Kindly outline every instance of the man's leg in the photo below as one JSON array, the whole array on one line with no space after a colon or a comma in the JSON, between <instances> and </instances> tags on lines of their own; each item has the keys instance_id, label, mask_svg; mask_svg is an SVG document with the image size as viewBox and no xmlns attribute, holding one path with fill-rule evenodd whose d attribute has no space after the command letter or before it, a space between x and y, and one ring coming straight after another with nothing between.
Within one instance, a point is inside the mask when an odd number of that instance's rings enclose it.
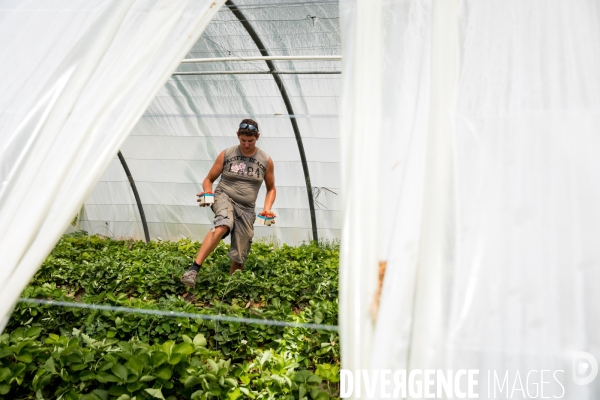
<instances>
[{"instance_id":1,"label":"man's leg","mask_svg":"<svg viewBox=\"0 0 600 400\"><path fill-rule=\"evenodd\" d=\"M183 284L189 287L194 287L197 274L201 265L217 246L222 238L228 233L229 229L227 226L220 225L210 230L205 237L194 263L189 270L184 273L180 280Z\"/></svg>"},{"instance_id":2,"label":"man's leg","mask_svg":"<svg viewBox=\"0 0 600 400\"><path fill-rule=\"evenodd\" d=\"M231 275L237 271L238 270L243 270L243 264L238 263L234 261L232 261L229 273Z\"/></svg>"},{"instance_id":3,"label":"man's leg","mask_svg":"<svg viewBox=\"0 0 600 400\"><path fill-rule=\"evenodd\" d=\"M193 264L188 271L186 271L180 280L185 285L189 287L194 287L196 277L201 265L217 246L221 239L225 237L233 227L234 215L233 205L230 198L226 195L222 193L218 193L215 197L215 202L211 208L215 213L214 223L215 227L208 232L195 259Z\"/></svg>"},{"instance_id":4,"label":"man's leg","mask_svg":"<svg viewBox=\"0 0 600 400\"><path fill-rule=\"evenodd\" d=\"M253 209L248 210L237 206L235 210L236 214L236 223L234 228L231 233L231 249L229 253L229 256L232 261L230 269L230 274L234 273L238 270L243 270L244 264L252 243L252 238L254 233L253 226L256 216Z\"/></svg>"},{"instance_id":5,"label":"man's leg","mask_svg":"<svg viewBox=\"0 0 600 400\"><path fill-rule=\"evenodd\" d=\"M209 231L206 236L203 242L195 260L198 265L202 264L217 246L221 240L226 234L229 230L227 226L222 225L214 228Z\"/></svg>"}]
</instances>

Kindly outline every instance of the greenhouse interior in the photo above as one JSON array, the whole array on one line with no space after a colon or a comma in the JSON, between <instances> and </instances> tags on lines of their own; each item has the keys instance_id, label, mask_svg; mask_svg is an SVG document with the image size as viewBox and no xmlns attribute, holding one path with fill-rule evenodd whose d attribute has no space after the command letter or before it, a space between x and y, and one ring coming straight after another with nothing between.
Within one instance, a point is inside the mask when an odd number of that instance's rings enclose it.
<instances>
[{"instance_id":1,"label":"greenhouse interior","mask_svg":"<svg viewBox=\"0 0 600 400\"><path fill-rule=\"evenodd\" d=\"M180 238L202 238L212 226L212 212L198 208L195 196L206 174L221 151L236 144L237 124L248 115L258 122L261 130L260 147L271 156L277 168L277 200L275 208L279 219L275 227L257 227L255 237L273 237L280 242L294 245L320 238L326 240L340 239L341 224L339 195L340 183L338 120L341 62L341 44L337 1L324 1L307 4L239 4L239 13L232 13L233 7L224 4L172 76L158 92L120 149L139 193L151 240L176 240ZM127 175L116 155L81 209L76 228L107 236L145 238L139 211ZM247 61L247 57L291 56L292 60ZM252 23L250 32L241 21ZM271 69L282 74L270 74ZM264 198L264 186L259 196ZM292 59L295 55L306 59Z\"/></svg>"},{"instance_id":2,"label":"greenhouse interior","mask_svg":"<svg viewBox=\"0 0 600 400\"><path fill-rule=\"evenodd\" d=\"M240 399L439 398L524 399L536 398L599 399L600 250L600 156L600 8L595 0L502 0L0 0L0 335L0 398L41 400ZM252 181L254 198L242 204L225 188L247 165L235 164L234 175L223 166L240 160L264 164L264 177ZM216 194L213 207L198 207L212 192Z\"/></svg>"}]
</instances>

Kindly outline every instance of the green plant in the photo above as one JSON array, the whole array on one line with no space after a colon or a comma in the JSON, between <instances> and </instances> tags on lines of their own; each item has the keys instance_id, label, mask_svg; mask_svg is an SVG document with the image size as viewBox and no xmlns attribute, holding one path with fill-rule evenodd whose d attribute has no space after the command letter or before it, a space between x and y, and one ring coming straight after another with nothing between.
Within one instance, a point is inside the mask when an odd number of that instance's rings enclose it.
<instances>
[{"instance_id":1,"label":"green plant","mask_svg":"<svg viewBox=\"0 0 600 400\"><path fill-rule=\"evenodd\" d=\"M21 340L23 352L0 360L11 360L11 375L0 379L0 394L8 386L22 398L57 398L103 398L104 391L108 397L121 399L179 396L186 398L328 398L337 394L336 374L339 369L339 341L336 333L288 327L279 327L199 320L19 303L6 330L11 333L0 347L6 349L16 346L14 340ZM219 314L253 318L337 325L337 298L338 246L334 244L309 244L297 247L254 243L244 272L228 276L228 246L221 244L204 264L197 281L196 289L189 291L178 280L201 245L190 241L146 243L91 237L75 233L62 238L23 293L23 297L178 311L214 315ZM138 372L130 361L122 356L135 352L157 354L166 342L187 350L193 344L194 352L181 357L182 368L168 362L160 365L170 365L173 387L145 367ZM103 358L99 365L55 358L47 356L60 350L66 357L72 350L80 357ZM215 362L220 372L227 363L227 373L217 377L218 389L210 376L202 376L213 372L209 358ZM191 337L204 337L206 342L199 351ZM125 360L126 373L115 360ZM141 381L142 376L156 376L153 381ZM133 388L139 384L140 388L125 393L121 388ZM22 383L35 380L35 388ZM115 359L109 368L103 361Z\"/></svg>"}]
</instances>

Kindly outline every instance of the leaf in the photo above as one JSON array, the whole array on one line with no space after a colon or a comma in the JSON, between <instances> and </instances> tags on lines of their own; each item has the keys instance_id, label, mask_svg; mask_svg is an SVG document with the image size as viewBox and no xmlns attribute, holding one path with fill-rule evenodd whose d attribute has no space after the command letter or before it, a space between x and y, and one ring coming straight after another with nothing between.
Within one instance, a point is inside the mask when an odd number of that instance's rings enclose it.
<instances>
[{"instance_id":1,"label":"leaf","mask_svg":"<svg viewBox=\"0 0 600 400\"><path fill-rule=\"evenodd\" d=\"M137 381L138 382L129 383L127 386L127 391L132 392L134 392L140 389L144 386L143 382Z\"/></svg>"},{"instance_id":2,"label":"leaf","mask_svg":"<svg viewBox=\"0 0 600 400\"><path fill-rule=\"evenodd\" d=\"M157 378L151 375L145 375L140 378L141 383L142 382L148 382L156 379Z\"/></svg>"},{"instance_id":3,"label":"leaf","mask_svg":"<svg viewBox=\"0 0 600 400\"><path fill-rule=\"evenodd\" d=\"M165 400L165 399L162 393L161 389L145 389L146 392L155 398L157 398Z\"/></svg>"},{"instance_id":4,"label":"leaf","mask_svg":"<svg viewBox=\"0 0 600 400\"><path fill-rule=\"evenodd\" d=\"M161 379L167 380L171 378L172 374L172 370L170 366L168 365L164 365L160 367L154 372L155 376Z\"/></svg>"},{"instance_id":5,"label":"leaf","mask_svg":"<svg viewBox=\"0 0 600 400\"><path fill-rule=\"evenodd\" d=\"M5 379L11 375L11 370L8 368L0 368L0 382L4 381Z\"/></svg>"},{"instance_id":6,"label":"leaf","mask_svg":"<svg viewBox=\"0 0 600 400\"><path fill-rule=\"evenodd\" d=\"M210 368L210 370L216 374L218 372L219 368L214 360L210 359L208 359L207 362Z\"/></svg>"},{"instance_id":7,"label":"leaf","mask_svg":"<svg viewBox=\"0 0 600 400\"><path fill-rule=\"evenodd\" d=\"M98 369L98 371L105 371L109 369L115 364L113 361L109 361L107 360L102 363Z\"/></svg>"},{"instance_id":8,"label":"leaf","mask_svg":"<svg viewBox=\"0 0 600 400\"><path fill-rule=\"evenodd\" d=\"M128 369L129 369L136 375L140 375L143 369L145 364L139 359L137 357L133 357L129 359L125 365Z\"/></svg>"},{"instance_id":9,"label":"leaf","mask_svg":"<svg viewBox=\"0 0 600 400\"><path fill-rule=\"evenodd\" d=\"M84 381L85 381L97 378L93 371L82 371L79 376L79 380Z\"/></svg>"},{"instance_id":10,"label":"leaf","mask_svg":"<svg viewBox=\"0 0 600 400\"><path fill-rule=\"evenodd\" d=\"M7 394L10 390L10 385L6 384L0 384L0 394L2 395Z\"/></svg>"},{"instance_id":11,"label":"leaf","mask_svg":"<svg viewBox=\"0 0 600 400\"><path fill-rule=\"evenodd\" d=\"M316 397L313 396L313 391L311 391L311 397L312 395L315 400L330 400L330 396L325 392L323 391L319 391Z\"/></svg>"},{"instance_id":12,"label":"leaf","mask_svg":"<svg viewBox=\"0 0 600 400\"><path fill-rule=\"evenodd\" d=\"M231 378L225 378L224 381L226 384L232 387L237 387L238 385L237 381L235 379Z\"/></svg>"},{"instance_id":13,"label":"leaf","mask_svg":"<svg viewBox=\"0 0 600 400\"><path fill-rule=\"evenodd\" d=\"M17 365L13 365L13 367L12 371L13 377L16 376L20 375L26 368L26 365L24 364L15 364Z\"/></svg>"},{"instance_id":14,"label":"leaf","mask_svg":"<svg viewBox=\"0 0 600 400\"><path fill-rule=\"evenodd\" d=\"M259 362L261 366L266 362L272 357L272 353L269 351L265 351Z\"/></svg>"},{"instance_id":15,"label":"leaf","mask_svg":"<svg viewBox=\"0 0 600 400\"><path fill-rule=\"evenodd\" d=\"M125 342L119 342L118 345L123 351L127 353L131 353L131 346L129 343Z\"/></svg>"},{"instance_id":16,"label":"leaf","mask_svg":"<svg viewBox=\"0 0 600 400\"><path fill-rule=\"evenodd\" d=\"M197 390L199 391L195 391L191 396L191 400L202 400L202 394L204 393L203 390Z\"/></svg>"},{"instance_id":17,"label":"leaf","mask_svg":"<svg viewBox=\"0 0 600 400\"><path fill-rule=\"evenodd\" d=\"M190 388L201 383L202 381L199 377L195 376L188 376L185 381L184 386L186 388Z\"/></svg>"},{"instance_id":18,"label":"leaf","mask_svg":"<svg viewBox=\"0 0 600 400\"><path fill-rule=\"evenodd\" d=\"M16 328L10 335L10 337L13 339L21 339L24 337L25 329L23 328Z\"/></svg>"},{"instance_id":19,"label":"leaf","mask_svg":"<svg viewBox=\"0 0 600 400\"><path fill-rule=\"evenodd\" d=\"M100 382L104 383L111 382L115 382L117 383L122 381L117 377L116 376L104 371L98 372L97 379Z\"/></svg>"},{"instance_id":20,"label":"leaf","mask_svg":"<svg viewBox=\"0 0 600 400\"><path fill-rule=\"evenodd\" d=\"M72 370L75 371L79 371L84 369L88 367L86 364L80 363L82 364L73 364L71 367Z\"/></svg>"},{"instance_id":21,"label":"leaf","mask_svg":"<svg viewBox=\"0 0 600 400\"><path fill-rule=\"evenodd\" d=\"M307 390L305 384L303 384L303 383L299 385L299 393L298 398L300 399L304 398L304 397L307 392Z\"/></svg>"},{"instance_id":22,"label":"leaf","mask_svg":"<svg viewBox=\"0 0 600 400\"><path fill-rule=\"evenodd\" d=\"M169 358L168 355L163 352L159 351L153 353L151 357L152 364L155 368L156 367L168 361Z\"/></svg>"},{"instance_id":23,"label":"leaf","mask_svg":"<svg viewBox=\"0 0 600 400\"><path fill-rule=\"evenodd\" d=\"M128 394L128 391L126 387L122 385L112 385L109 389L108 391L109 395L114 396L120 396L124 394Z\"/></svg>"},{"instance_id":24,"label":"leaf","mask_svg":"<svg viewBox=\"0 0 600 400\"><path fill-rule=\"evenodd\" d=\"M121 396L116 399L118 400L131 400L131 397L128 395L126 394L125 394L121 395Z\"/></svg>"},{"instance_id":25,"label":"leaf","mask_svg":"<svg viewBox=\"0 0 600 400\"><path fill-rule=\"evenodd\" d=\"M173 353L170 358L168 362L169 364L174 365L178 364L182 359L183 357L181 354Z\"/></svg>"},{"instance_id":26,"label":"leaf","mask_svg":"<svg viewBox=\"0 0 600 400\"><path fill-rule=\"evenodd\" d=\"M193 344L197 346L206 347L207 343L207 342L203 334L198 334L194 337L193 342Z\"/></svg>"},{"instance_id":27,"label":"leaf","mask_svg":"<svg viewBox=\"0 0 600 400\"><path fill-rule=\"evenodd\" d=\"M0 358L3 358L11 355L15 352L9 349L1 349L0 352Z\"/></svg>"},{"instance_id":28,"label":"leaf","mask_svg":"<svg viewBox=\"0 0 600 400\"><path fill-rule=\"evenodd\" d=\"M150 356L147 352L143 352L143 353L136 354L135 359L140 362L145 366L150 366L152 365L152 361Z\"/></svg>"},{"instance_id":29,"label":"leaf","mask_svg":"<svg viewBox=\"0 0 600 400\"><path fill-rule=\"evenodd\" d=\"M189 344L184 342L177 345L172 349L173 353L175 353L180 354L185 356L189 355L194 352L194 348L193 346Z\"/></svg>"},{"instance_id":30,"label":"leaf","mask_svg":"<svg viewBox=\"0 0 600 400\"><path fill-rule=\"evenodd\" d=\"M227 394L229 400L236 400L241 397L243 396L239 388L236 388L236 389L232 391Z\"/></svg>"},{"instance_id":31,"label":"leaf","mask_svg":"<svg viewBox=\"0 0 600 400\"><path fill-rule=\"evenodd\" d=\"M102 400L107 400L108 398L108 392L104 390L96 389L92 391L92 395L93 394L97 396Z\"/></svg>"},{"instance_id":32,"label":"leaf","mask_svg":"<svg viewBox=\"0 0 600 400\"><path fill-rule=\"evenodd\" d=\"M30 338L35 338L39 336L42 331L42 328L37 326L27 329L27 330L25 333L25 337Z\"/></svg>"},{"instance_id":33,"label":"leaf","mask_svg":"<svg viewBox=\"0 0 600 400\"><path fill-rule=\"evenodd\" d=\"M127 381L128 373L127 368L124 366L120 364L115 364L111 369L111 370L115 376L116 376L123 382Z\"/></svg>"},{"instance_id":34,"label":"leaf","mask_svg":"<svg viewBox=\"0 0 600 400\"><path fill-rule=\"evenodd\" d=\"M321 324L323 321L323 313L320 311L316 311L314 315L314 322L318 324Z\"/></svg>"},{"instance_id":35,"label":"leaf","mask_svg":"<svg viewBox=\"0 0 600 400\"><path fill-rule=\"evenodd\" d=\"M164 342L161 348L164 353L168 355L171 355L172 349L174 345L174 342L170 340L165 342Z\"/></svg>"},{"instance_id":36,"label":"leaf","mask_svg":"<svg viewBox=\"0 0 600 400\"><path fill-rule=\"evenodd\" d=\"M31 363L33 361L33 357L31 354L31 353L25 351L23 352L22 352L18 355L16 357L17 360L27 363Z\"/></svg>"},{"instance_id":37,"label":"leaf","mask_svg":"<svg viewBox=\"0 0 600 400\"><path fill-rule=\"evenodd\" d=\"M306 382L306 380L313 374L309 371L307 370L303 370L295 373L293 379L297 382Z\"/></svg>"},{"instance_id":38,"label":"leaf","mask_svg":"<svg viewBox=\"0 0 600 400\"><path fill-rule=\"evenodd\" d=\"M61 337L55 334L49 334L48 338L46 339L46 343L49 344L54 344L59 342L60 338Z\"/></svg>"},{"instance_id":39,"label":"leaf","mask_svg":"<svg viewBox=\"0 0 600 400\"><path fill-rule=\"evenodd\" d=\"M84 394L80 396L79 400L101 400L99 397L93 394Z\"/></svg>"}]
</instances>

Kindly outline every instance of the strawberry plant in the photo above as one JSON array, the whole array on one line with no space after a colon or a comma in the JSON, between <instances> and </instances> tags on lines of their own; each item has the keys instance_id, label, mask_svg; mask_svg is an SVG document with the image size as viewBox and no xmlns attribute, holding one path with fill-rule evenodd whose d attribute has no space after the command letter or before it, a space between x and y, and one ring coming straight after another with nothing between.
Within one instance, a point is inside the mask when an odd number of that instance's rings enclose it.
<instances>
[{"instance_id":1,"label":"strawberry plant","mask_svg":"<svg viewBox=\"0 0 600 400\"><path fill-rule=\"evenodd\" d=\"M336 396L339 377L339 342L337 332L213 321L19 303L0 341L0 393L13 398L91 399L190 398L255 398L324 399ZM311 244L295 247L254 243L243 273L229 274L228 246L222 243L202 266L195 289L189 290L178 281L201 245L186 239L176 242L142 242L73 234L62 238L23 293L23 297L174 311L189 313L337 325L338 249L337 245Z\"/></svg>"}]
</instances>

